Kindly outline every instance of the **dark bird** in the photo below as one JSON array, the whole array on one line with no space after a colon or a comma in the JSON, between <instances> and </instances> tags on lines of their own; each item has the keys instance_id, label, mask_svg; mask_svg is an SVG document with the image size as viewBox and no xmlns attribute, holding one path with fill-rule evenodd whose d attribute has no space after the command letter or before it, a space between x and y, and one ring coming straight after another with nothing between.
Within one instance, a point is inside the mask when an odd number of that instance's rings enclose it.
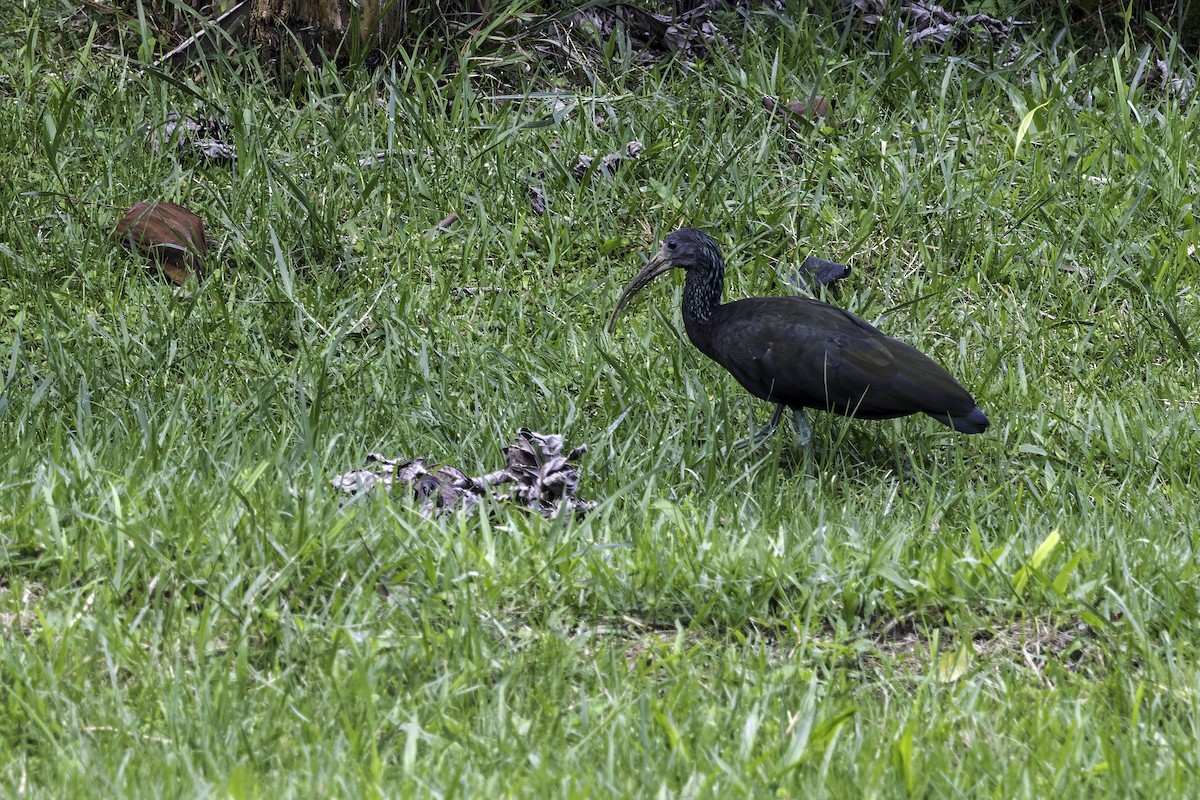
<instances>
[{"instance_id":1,"label":"dark bird","mask_svg":"<svg viewBox=\"0 0 1200 800\"><path fill-rule=\"evenodd\" d=\"M910 345L889 336L856 315L819 300L798 296L750 298L722 304L724 262L718 245L709 235L697 229L682 228L665 237L658 254L627 284L607 325L610 334L627 303L656 277L676 267L687 271L681 308L686 332L693 345L728 371L750 394L777 405L770 422L753 438L758 441L775 431L785 406L794 411L801 442L807 445L811 435L802 409L811 408L862 419L877 420L924 413L964 434L982 433L989 425L988 419L971 396L944 368Z\"/></svg>"}]
</instances>

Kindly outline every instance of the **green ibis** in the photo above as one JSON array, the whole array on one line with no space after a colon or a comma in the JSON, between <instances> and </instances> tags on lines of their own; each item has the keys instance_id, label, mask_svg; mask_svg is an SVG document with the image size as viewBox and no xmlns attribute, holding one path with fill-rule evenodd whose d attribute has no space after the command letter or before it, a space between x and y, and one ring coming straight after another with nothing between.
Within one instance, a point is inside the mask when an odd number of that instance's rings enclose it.
<instances>
[{"instance_id":1,"label":"green ibis","mask_svg":"<svg viewBox=\"0 0 1200 800\"><path fill-rule=\"evenodd\" d=\"M801 443L807 446L812 436L802 409L811 408L860 419L879 420L923 413L962 433L983 433L990 423L969 392L935 361L908 344L887 335L854 314L819 300L799 296L761 297L721 303L725 266L719 246L706 232L683 227L666 236L657 255L638 272L622 292L606 329L611 333L622 310L636 294L658 276L676 267L687 271L681 309L687 336L696 348L726 369L753 396L777 404L770 422L753 437L756 442L768 437L778 426L784 407L793 409Z\"/></svg>"}]
</instances>

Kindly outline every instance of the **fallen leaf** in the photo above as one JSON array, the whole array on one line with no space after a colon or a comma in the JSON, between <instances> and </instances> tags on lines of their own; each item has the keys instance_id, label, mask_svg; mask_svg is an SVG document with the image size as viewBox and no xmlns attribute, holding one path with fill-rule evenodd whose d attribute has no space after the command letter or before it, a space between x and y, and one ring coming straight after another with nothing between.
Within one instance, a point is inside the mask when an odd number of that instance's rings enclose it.
<instances>
[{"instance_id":1,"label":"fallen leaf","mask_svg":"<svg viewBox=\"0 0 1200 800\"><path fill-rule=\"evenodd\" d=\"M767 96L762 97L762 104L769 111L777 111L785 116L790 124L796 125L821 120L831 120L834 108L834 101L821 95L815 95L808 101L797 100L781 106L774 98Z\"/></svg>"},{"instance_id":2,"label":"fallen leaf","mask_svg":"<svg viewBox=\"0 0 1200 800\"><path fill-rule=\"evenodd\" d=\"M119 221L115 231L118 241L129 250L138 252L157 265L167 277L177 285L184 285L189 272L203 278L203 257L207 255L207 243L201 218L181 205L156 201L143 201L132 207Z\"/></svg>"}]
</instances>

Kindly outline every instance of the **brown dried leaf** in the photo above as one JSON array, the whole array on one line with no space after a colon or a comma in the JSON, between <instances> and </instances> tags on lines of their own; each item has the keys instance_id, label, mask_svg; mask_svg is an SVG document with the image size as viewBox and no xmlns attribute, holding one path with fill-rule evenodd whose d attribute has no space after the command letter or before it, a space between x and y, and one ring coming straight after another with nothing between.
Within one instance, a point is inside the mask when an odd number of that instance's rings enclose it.
<instances>
[{"instance_id":1,"label":"brown dried leaf","mask_svg":"<svg viewBox=\"0 0 1200 800\"><path fill-rule=\"evenodd\" d=\"M767 96L762 97L762 104L769 111L775 111L784 115L789 123L798 127L803 124L807 124L821 120L832 121L834 106L833 100L817 94L808 101L797 100L780 106L774 98Z\"/></svg>"},{"instance_id":2,"label":"brown dried leaf","mask_svg":"<svg viewBox=\"0 0 1200 800\"><path fill-rule=\"evenodd\" d=\"M202 219L181 205L155 201L143 201L132 207L117 224L115 232L119 242L132 251L136 251L159 266L163 273L177 285L184 285L189 272L203 278L203 257L207 255L207 243Z\"/></svg>"}]
</instances>

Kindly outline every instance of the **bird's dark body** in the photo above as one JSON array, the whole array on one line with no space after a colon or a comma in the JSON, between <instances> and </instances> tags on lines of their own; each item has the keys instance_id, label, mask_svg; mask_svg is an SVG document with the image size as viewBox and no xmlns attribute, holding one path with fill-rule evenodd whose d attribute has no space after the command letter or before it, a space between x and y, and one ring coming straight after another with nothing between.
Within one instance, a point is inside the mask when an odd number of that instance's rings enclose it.
<instances>
[{"instance_id":1,"label":"bird's dark body","mask_svg":"<svg viewBox=\"0 0 1200 800\"><path fill-rule=\"evenodd\" d=\"M753 298L721 304L725 266L716 242L701 231L684 227L667 236L659 253L627 286L610 321L610 330L627 301L654 278L675 266L687 270L682 309L686 333L694 346L729 371L744 388L758 398L797 410L810 408L861 419L876 420L925 413L963 433L982 433L990 423L969 392L935 361L908 344L887 335L854 314L818 300L795 296Z\"/></svg>"},{"instance_id":2,"label":"bird's dark body","mask_svg":"<svg viewBox=\"0 0 1200 800\"><path fill-rule=\"evenodd\" d=\"M726 369L748 391L758 398L792 408L809 408L867 420L881 420L923 412L966 433L981 432L988 422L968 392L942 367L915 348L882 332L856 315L815 299L795 296L746 299L718 306L706 322L684 315L686 335L699 350Z\"/></svg>"}]
</instances>

